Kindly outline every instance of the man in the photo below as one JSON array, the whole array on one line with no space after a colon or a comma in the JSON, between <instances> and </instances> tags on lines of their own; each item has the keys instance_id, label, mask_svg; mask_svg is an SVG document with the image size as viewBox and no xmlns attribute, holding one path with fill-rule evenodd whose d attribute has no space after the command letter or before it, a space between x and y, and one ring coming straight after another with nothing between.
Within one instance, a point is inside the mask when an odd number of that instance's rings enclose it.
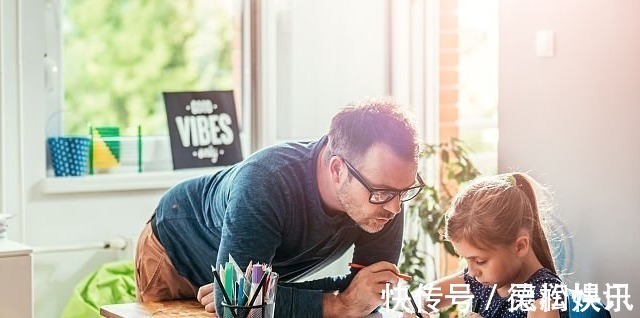
<instances>
[{"instance_id":1,"label":"man","mask_svg":"<svg viewBox=\"0 0 640 318\"><path fill-rule=\"evenodd\" d=\"M415 128L395 104L387 101L368 101L349 105L333 117L328 135L315 142L281 144L258 151L243 161L218 173L189 180L170 189L160 201L155 213L141 235L136 256L136 278L140 301L197 298L209 312L220 312L222 296L217 287L214 295L211 265L224 264L231 254L241 268L251 261L271 264L280 277L276 300L276 317L363 317L382 303L381 294L387 282L397 284L397 263L401 249L403 228L402 203L415 197L424 185L417 172L417 144ZM294 282L323 268L339 258L354 244L353 262L370 266L342 277L332 277L306 282Z\"/></svg>"}]
</instances>

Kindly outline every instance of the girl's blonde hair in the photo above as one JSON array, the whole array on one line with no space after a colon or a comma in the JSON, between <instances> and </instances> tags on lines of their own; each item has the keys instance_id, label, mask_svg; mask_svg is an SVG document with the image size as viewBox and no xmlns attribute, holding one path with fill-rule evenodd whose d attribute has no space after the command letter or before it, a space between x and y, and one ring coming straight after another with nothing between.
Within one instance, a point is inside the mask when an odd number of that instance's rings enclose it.
<instances>
[{"instance_id":1,"label":"girl's blonde hair","mask_svg":"<svg viewBox=\"0 0 640 318\"><path fill-rule=\"evenodd\" d=\"M529 176L523 173L511 173L487 177L482 177L470 182L467 188L458 193L446 214L445 237L450 241L458 241L463 240L480 248L484 249L498 245L505 246L513 243L518 237L520 230L524 229L530 234L532 248L536 256L543 266L556 273L556 268L552 256L549 244L543 226L543 220L540 215L540 206L536 193L536 189L542 194L543 188Z\"/></svg>"}]
</instances>

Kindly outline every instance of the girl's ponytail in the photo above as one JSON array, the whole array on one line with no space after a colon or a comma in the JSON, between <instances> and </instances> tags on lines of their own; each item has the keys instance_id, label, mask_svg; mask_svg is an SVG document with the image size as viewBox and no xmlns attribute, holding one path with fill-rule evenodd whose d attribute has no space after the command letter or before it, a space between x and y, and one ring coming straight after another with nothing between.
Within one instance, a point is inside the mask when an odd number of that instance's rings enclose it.
<instances>
[{"instance_id":1,"label":"girl's ponytail","mask_svg":"<svg viewBox=\"0 0 640 318\"><path fill-rule=\"evenodd\" d=\"M534 253L544 267L549 269L557 274L557 272L553 259L548 241L542 225L542 220L540 217L538 202L536 196L531 180L526 175L519 173L514 173L513 177L515 181L515 185L524 192L531 205L532 214L531 218L533 223L532 225L531 242Z\"/></svg>"}]
</instances>

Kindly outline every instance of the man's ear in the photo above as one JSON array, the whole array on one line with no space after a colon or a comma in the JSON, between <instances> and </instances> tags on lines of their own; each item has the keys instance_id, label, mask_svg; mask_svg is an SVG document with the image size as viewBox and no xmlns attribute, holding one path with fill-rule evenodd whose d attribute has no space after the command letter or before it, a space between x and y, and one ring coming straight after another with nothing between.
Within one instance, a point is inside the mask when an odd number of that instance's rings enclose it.
<instances>
[{"instance_id":1,"label":"man's ear","mask_svg":"<svg viewBox=\"0 0 640 318\"><path fill-rule=\"evenodd\" d=\"M329 161L329 170L331 174L331 181L335 183L340 183L340 179L341 179L343 171L342 167L344 164L339 156L332 156Z\"/></svg>"},{"instance_id":2,"label":"man's ear","mask_svg":"<svg viewBox=\"0 0 640 318\"><path fill-rule=\"evenodd\" d=\"M514 245L515 251L515 253L519 256L523 256L527 253L531 246L530 243L530 239L529 235L520 235L516 240Z\"/></svg>"}]
</instances>

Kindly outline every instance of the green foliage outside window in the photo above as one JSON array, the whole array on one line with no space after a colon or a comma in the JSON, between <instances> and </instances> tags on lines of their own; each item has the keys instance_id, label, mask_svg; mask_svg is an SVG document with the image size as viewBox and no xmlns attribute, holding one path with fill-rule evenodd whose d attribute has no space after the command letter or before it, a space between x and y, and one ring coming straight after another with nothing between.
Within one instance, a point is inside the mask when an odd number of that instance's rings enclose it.
<instances>
[{"instance_id":1,"label":"green foliage outside window","mask_svg":"<svg viewBox=\"0 0 640 318\"><path fill-rule=\"evenodd\" d=\"M221 1L190 0L65 0L63 12L63 60L64 104L65 115L64 132L68 134L87 134L87 124L128 127L140 124L146 134L167 134L166 121L162 91L209 90L229 90L233 88L231 55L232 51L232 24L230 12L224 8Z\"/></svg>"}]
</instances>

